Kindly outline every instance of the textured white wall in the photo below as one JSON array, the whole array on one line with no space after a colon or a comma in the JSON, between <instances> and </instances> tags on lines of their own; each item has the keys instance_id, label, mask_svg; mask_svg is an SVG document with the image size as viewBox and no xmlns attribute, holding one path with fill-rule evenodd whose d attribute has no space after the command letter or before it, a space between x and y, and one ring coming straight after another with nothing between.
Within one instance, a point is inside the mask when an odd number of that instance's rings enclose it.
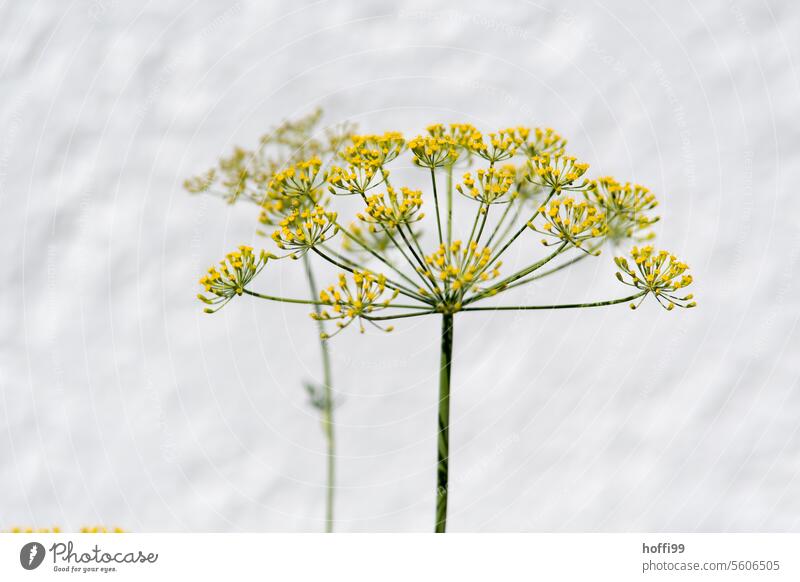
<instances>
[{"instance_id":1,"label":"textured white wall","mask_svg":"<svg viewBox=\"0 0 800 582\"><path fill-rule=\"evenodd\" d=\"M328 123L354 118L366 129L418 132L431 121L469 121L486 130L518 123L553 126L570 138L571 151L592 164L594 172L646 183L661 199L660 243L691 264L696 280L697 310L666 313L651 302L635 313L622 306L596 311L460 316L456 325L450 509L451 530L800 530L800 417L798 312L800 139L797 126L800 7L796 2L444 2L128 2L97 0L80 2L5 2L0 11L0 229L3 233L0 334L0 526L105 523L137 530L320 530L322 523L324 441L299 381L318 375L318 352L307 310L238 300L215 317L205 316L194 297L198 275L235 245L253 240L253 210L185 194L180 183L237 143L249 146L273 123L323 105ZM343 402L337 412L340 453L339 530L428 531L433 515L438 320L408 320L391 336L344 334L333 342L335 377ZM620 292L608 253L517 297L541 302L612 298ZM265 271L257 286L301 295L307 292L295 264Z\"/></svg>"}]
</instances>

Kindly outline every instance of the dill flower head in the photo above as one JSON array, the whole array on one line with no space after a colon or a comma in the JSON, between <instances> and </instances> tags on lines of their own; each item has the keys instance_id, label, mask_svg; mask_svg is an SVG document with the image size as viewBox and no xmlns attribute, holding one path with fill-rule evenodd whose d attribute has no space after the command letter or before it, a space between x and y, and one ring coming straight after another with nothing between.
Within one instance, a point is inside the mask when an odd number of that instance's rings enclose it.
<instances>
[{"instance_id":1,"label":"dill flower head","mask_svg":"<svg viewBox=\"0 0 800 582\"><path fill-rule=\"evenodd\" d=\"M686 273L688 266L673 255L663 250L656 252L652 246L633 247L631 254L634 265L630 266L626 257L615 257L615 263L621 271L616 273L617 278L625 284L634 287L654 296L665 309L671 310L676 306L683 308L691 308L696 306L692 293L679 298L675 293L692 284L692 276ZM635 309L638 305L631 304L631 308Z\"/></svg>"},{"instance_id":2,"label":"dill flower head","mask_svg":"<svg viewBox=\"0 0 800 582\"><path fill-rule=\"evenodd\" d=\"M249 184L256 174L250 166L252 153L236 146L230 156L221 158L219 165L219 176L222 186L227 193L226 201L233 204L239 197L247 191ZM187 190L194 193L207 191L218 177L216 169L211 169L205 174L183 183Z\"/></svg>"},{"instance_id":3,"label":"dill flower head","mask_svg":"<svg viewBox=\"0 0 800 582\"><path fill-rule=\"evenodd\" d=\"M61 533L61 527L41 528L35 528L27 526L23 527L15 526L6 532L0 532L1 533L25 533L29 534L36 533Z\"/></svg>"},{"instance_id":4,"label":"dill flower head","mask_svg":"<svg viewBox=\"0 0 800 582\"><path fill-rule=\"evenodd\" d=\"M327 178L329 191L333 194L338 195L356 194L364 196L368 190L378 186L384 182L389 173L382 169L382 164L379 158L361 157L350 157L356 162L350 164L345 168L335 166L331 168Z\"/></svg>"},{"instance_id":5,"label":"dill flower head","mask_svg":"<svg viewBox=\"0 0 800 582\"><path fill-rule=\"evenodd\" d=\"M298 162L289 166L273 175L268 186L270 190L278 195L292 197L313 196L325 181L325 174L320 175L322 160L316 156L307 160Z\"/></svg>"},{"instance_id":6,"label":"dill flower head","mask_svg":"<svg viewBox=\"0 0 800 582\"><path fill-rule=\"evenodd\" d=\"M515 174L507 167L499 168L491 167L487 169L480 169L476 171L476 178L473 178L472 173L468 172L463 176L463 183L456 186L456 190L463 195L488 205L499 202L508 202L504 198L514 184Z\"/></svg>"},{"instance_id":7,"label":"dill flower head","mask_svg":"<svg viewBox=\"0 0 800 582\"><path fill-rule=\"evenodd\" d=\"M495 133L489 133L486 140L477 132L471 136L468 144L471 151L486 160L493 164L502 161L512 158L521 142L514 128L500 130Z\"/></svg>"},{"instance_id":8,"label":"dill flower head","mask_svg":"<svg viewBox=\"0 0 800 582\"><path fill-rule=\"evenodd\" d=\"M441 244L434 253L425 257L427 270L418 269L420 273L428 278L438 289L440 283L444 285L445 290L462 291L461 296L468 291L479 291L478 283L489 281L499 276L499 269L503 262L496 262L491 270L487 269L492 257L492 250L487 247L479 247L475 241L465 246L460 240L456 240L449 244Z\"/></svg>"},{"instance_id":9,"label":"dill flower head","mask_svg":"<svg viewBox=\"0 0 800 582\"><path fill-rule=\"evenodd\" d=\"M419 212L422 205L422 192L418 190L412 190L402 186L399 195L393 188L389 187L386 194L378 194L366 197L365 213L356 214L359 219L368 223L379 224L389 229L394 229L400 224L409 224L424 219L424 213Z\"/></svg>"},{"instance_id":10,"label":"dill flower head","mask_svg":"<svg viewBox=\"0 0 800 582\"><path fill-rule=\"evenodd\" d=\"M588 240L602 237L606 232L606 219L604 214L586 200L576 201L570 197L560 199L554 199L550 201L549 205L540 207L539 213L544 219L544 225L538 226L534 223L527 224L531 229L546 236L541 242L546 246L567 243L581 249L584 242ZM598 255L599 251L592 253Z\"/></svg>"},{"instance_id":11,"label":"dill flower head","mask_svg":"<svg viewBox=\"0 0 800 582\"><path fill-rule=\"evenodd\" d=\"M260 137L258 149L251 151L236 146L231 155L220 159L218 166L185 181L183 186L191 193L207 192L220 197L232 204L241 199L260 204L264 201L265 195L274 197L275 193L270 191L269 184L275 173L294 163L317 156L325 157L339 152L344 143L349 142L355 130L354 125L347 123L325 129L322 136L315 135L322 113L318 109L299 119L284 121Z\"/></svg>"},{"instance_id":12,"label":"dill flower head","mask_svg":"<svg viewBox=\"0 0 800 582\"><path fill-rule=\"evenodd\" d=\"M183 183L184 188L191 193L200 193L208 191L217 179L216 168L211 168L205 172L193 177L186 179Z\"/></svg>"},{"instance_id":13,"label":"dill flower head","mask_svg":"<svg viewBox=\"0 0 800 582\"><path fill-rule=\"evenodd\" d=\"M563 151L568 142L551 128L535 128L531 130L528 128L516 128L521 142L520 148L528 158L542 155L555 153L559 151Z\"/></svg>"},{"instance_id":14,"label":"dill flower head","mask_svg":"<svg viewBox=\"0 0 800 582\"><path fill-rule=\"evenodd\" d=\"M199 293L198 297L202 302L215 307L205 308L205 313L214 313L226 305L232 298L243 294L245 288L262 269L266 264L270 256L263 250L257 255L253 253L252 247L242 245L235 251L227 254L225 259L221 261L219 267L212 266L199 282L204 288L206 293L211 293L210 298Z\"/></svg>"},{"instance_id":15,"label":"dill flower head","mask_svg":"<svg viewBox=\"0 0 800 582\"><path fill-rule=\"evenodd\" d=\"M431 169L453 165L457 161L459 156L456 141L448 135L443 135L438 137L430 136L418 136L411 140L408 145L414 156L414 160L417 165Z\"/></svg>"},{"instance_id":16,"label":"dill flower head","mask_svg":"<svg viewBox=\"0 0 800 582\"><path fill-rule=\"evenodd\" d=\"M355 135L351 137L352 144L344 149L339 156L346 162L355 166L372 165L382 166L398 157L405 150L406 142L401 132L386 132L380 135L373 134Z\"/></svg>"},{"instance_id":17,"label":"dill flower head","mask_svg":"<svg viewBox=\"0 0 800 582\"><path fill-rule=\"evenodd\" d=\"M398 291L393 291L387 298L383 298L387 290L385 275L375 274L366 270L356 270L350 274L350 281L345 273L340 274L338 283L320 291L319 297L321 302L331 308L311 313L312 319L325 321L330 320L337 320L337 331L330 335L322 333L321 337L326 340L349 326L353 321L358 320L361 333L365 332L363 323L365 320L383 331L392 331L393 327L382 328L369 319L374 312L389 306L391 301L397 297Z\"/></svg>"},{"instance_id":18,"label":"dill flower head","mask_svg":"<svg viewBox=\"0 0 800 582\"><path fill-rule=\"evenodd\" d=\"M551 189L557 194L565 190L586 190L589 186L588 180L582 178L590 165L577 162L575 157L566 155L561 150L553 153L545 153L532 157L529 163L529 180L534 183Z\"/></svg>"},{"instance_id":19,"label":"dill flower head","mask_svg":"<svg viewBox=\"0 0 800 582\"><path fill-rule=\"evenodd\" d=\"M430 136L438 138L450 138L458 147L469 151L469 145L473 139L480 139L481 135L473 125L464 123L452 123L447 126L440 124L432 124L426 128Z\"/></svg>"},{"instance_id":20,"label":"dill flower head","mask_svg":"<svg viewBox=\"0 0 800 582\"><path fill-rule=\"evenodd\" d=\"M272 238L280 249L292 251L289 256L296 258L315 246L323 243L337 234L339 229L336 225L337 213L325 210L322 206L317 205L312 208L305 208L293 211L278 223L279 228L273 232Z\"/></svg>"},{"instance_id":21,"label":"dill flower head","mask_svg":"<svg viewBox=\"0 0 800 582\"><path fill-rule=\"evenodd\" d=\"M603 177L591 182L591 187L587 192L587 196L604 209L607 217L608 227L608 238L615 242L630 238L635 238L637 234L659 221L659 216L651 216L647 213L659 204L654 195L646 188L639 185L628 183L623 184L611 177ZM653 238L654 233L649 233L638 238L642 240Z\"/></svg>"}]
</instances>

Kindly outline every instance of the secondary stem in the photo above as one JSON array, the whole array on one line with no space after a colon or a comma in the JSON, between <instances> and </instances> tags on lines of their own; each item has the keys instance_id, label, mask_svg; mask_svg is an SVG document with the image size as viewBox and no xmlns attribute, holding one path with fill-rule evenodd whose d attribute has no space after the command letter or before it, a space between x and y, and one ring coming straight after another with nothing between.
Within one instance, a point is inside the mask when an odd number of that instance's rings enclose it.
<instances>
[{"instance_id":1,"label":"secondary stem","mask_svg":"<svg viewBox=\"0 0 800 582\"><path fill-rule=\"evenodd\" d=\"M614 305L634 300L645 295L647 291L642 292L625 297L611 300L587 303L564 304L550 305L522 306L465 307L460 311L497 311L540 310L553 310L579 308L585 308L607 306Z\"/></svg>"},{"instance_id":2,"label":"secondary stem","mask_svg":"<svg viewBox=\"0 0 800 582\"><path fill-rule=\"evenodd\" d=\"M453 166L452 164L447 167L447 241L448 251L449 253L449 248L452 241L452 224L453 202Z\"/></svg>"},{"instance_id":3,"label":"secondary stem","mask_svg":"<svg viewBox=\"0 0 800 582\"><path fill-rule=\"evenodd\" d=\"M440 245L443 244L443 239L441 223L439 206L437 189L436 182L435 172L434 168L430 168L431 177L433 189L435 208L436 213L437 227L438 237Z\"/></svg>"},{"instance_id":4,"label":"secondary stem","mask_svg":"<svg viewBox=\"0 0 800 582\"><path fill-rule=\"evenodd\" d=\"M443 314L442 319L440 371L439 383L438 426L437 484L435 533L445 533L446 529L448 486L449 426L451 369L453 341L453 314Z\"/></svg>"},{"instance_id":5,"label":"secondary stem","mask_svg":"<svg viewBox=\"0 0 800 582\"><path fill-rule=\"evenodd\" d=\"M327 342L323 339L325 332L325 325L321 319L317 319L317 324L320 334L320 344L323 368L323 388L324 392L322 414L322 425L327 443L326 500L326 533L332 533L334 520L335 472L335 440L333 412L332 378L330 356ZM310 262L307 254L303 254L303 262L313 299L318 297L318 291ZM321 313L321 307L315 303L314 308L317 315Z\"/></svg>"}]
</instances>

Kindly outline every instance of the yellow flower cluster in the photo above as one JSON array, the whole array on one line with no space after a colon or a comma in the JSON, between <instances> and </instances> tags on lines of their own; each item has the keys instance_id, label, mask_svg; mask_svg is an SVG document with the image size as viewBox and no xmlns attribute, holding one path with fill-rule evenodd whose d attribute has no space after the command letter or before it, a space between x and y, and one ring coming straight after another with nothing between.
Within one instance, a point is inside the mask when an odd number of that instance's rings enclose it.
<instances>
[{"instance_id":1,"label":"yellow flower cluster","mask_svg":"<svg viewBox=\"0 0 800 582\"><path fill-rule=\"evenodd\" d=\"M322 339L328 339L345 328L357 319L359 323L360 331L364 332L363 320L369 321L369 315L378 310L388 307L391 301L396 298L398 294L396 290L386 299L381 299L386 291L386 279L384 275L378 275L366 270L361 271L357 270L351 273L352 284L345 273L340 274L338 284L330 286L320 292L319 297L322 303L331 307L318 313L312 311L311 318L317 320L337 320L338 329L333 335L321 334ZM392 331L393 327L381 328L372 322L377 327L386 331Z\"/></svg>"},{"instance_id":2,"label":"yellow flower cluster","mask_svg":"<svg viewBox=\"0 0 800 582\"><path fill-rule=\"evenodd\" d=\"M581 179L588 169L589 165L577 162L575 157L566 155L560 151L550 154L541 154L530 159L529 166L530 171L529 180L534 183L550 189L557 194L565 190L584 190L590 186L588 180Z\"/></svg>"},{"instance_id":3,"label":"yellow flower cluster","mask_svg":"<svg viewBox=\"0 0 800 582\"><path fill-rule=\"evenodd\" d=\"M458 159L459 153L457 148L458 144L450 135L443 135L438 137L432 136L417 136L409 142L409 146L414 156L415 163L420 166L432 169L439 167L452 166Z\"/></svg>"},{"instance_id":4,"label":"yellow flower cluster","mask_svg":"<svg viewBox=\"0 0 800 582\"><path fill-rule=\"evenodd\" d=\"M479 201L483 204L492 204L502 200L515 183L515 173L507 167L500 168L491 167L477 170L476 175L477 179L473 178L472 174L468 172L463 177L463 183L456 186L456 190L461 194Z\"/></svg>"},{"instance_id":5,"label":"yellow flower cluster","mask_svg":"<svg viewBox=\"0 0 800 582\"><path fill-rule=\"evenodd\" d=\"M645 246L640 248L635 246L630 253L635 266L631 267L625 257L615 257L615 263L622 272L617 272L616 276L623 283L654 295L661 305L668 310L672 310L676 306L683 308L691 308L696 306L692 293L682 297L677 297L674 293L692 284L692 276L686 273L688 266L673 255L663 250L656 252L652 246ZM635 309L637 305L631 304L631 308Z\"/></svg>"},{"instance_id":6,"label":"yellow flower cluster","mask_svg":"<svg viewBox=\"0 0 800 582\"><path fill-rule=\"evenodd\" d=\"M339 232L336 225L337 213L325 210L322 206L317 205L312 208L305 208L293 211L278 223L279 228L273 232L272 238L280 249L292 251L291 257L297 258L297 251L301 254L333 237Z\"/></svg>"},{"instance_id":7,"label":"yellow flower cluster","mask_svg":"<svg viewBox=\"0 0 800 582\"><path fill-rule=\"evenodd\" d=\"M243 294L245 288L266 264L270 256L263 250L257 255L253 253L252 247L242 245L237 250L226 255L225 259L221 261L219 267L212 266L204 276L199 281L207 293L211 293L212 297L207 297L201 294L197 296L203 303L218 307L204 309L208 313L213 313L219 310L234 297Z\"/></svg>"},{"instance_id":8,"label":"yellow flower cluster","mask_svg":"<svg viewBox=\"0 0 800 582\"><path fill-rule=\"evenodd\" d=\"M351 137L352 145L346 147L340 155L348 164L358 167L374 166L378 167L382 166L398 157L404 150L406 143L401 132L386 132L380 135L373 134L361 135L355 135Z\"/></svg>"},{"instance_id":9,"label":"yellow flower cluster","mask_svg":"<svg viewBox=\"0 0 800 582\"><path fill-rule=\"evenodd\" d=\"M269 190L279 196L297 197L302 196L311 196L323 185L325 178L324 174L320 176L322 162L320 158L316 156L310 159L293 164L274 174L268 185Z\"/></svg>"},{"instance_id":10,"label":"yellow flower cluster","mask_svg":"<svg viewBox=\"0 0 800 582\"><path fill-rule=\"evenodd\" d=\"M521 148L527 157L532 157L563 151L566 146L567 141L558 134L552 128L534 128L532 131L528 128L517 128L519 138L522 143Z\"/></svg>"},{"instance_id":11,"label":"yellow flower cluster","mask_svg":"<svg viewBox=\"0 0 800 582\"><path fill-rule=\"evenodd\" d=\"M632 238L637 233L651 226L660 219L656 216L649 216L647 213L658 205L656 198L647 188L639 185L628 183L623 184L611 177L603 177L593 181L587 196L606 211L608 226L608 237L616 242L626 238ZM653 237L653 232L641 238L648 239Z\"/></svg>"},{"instance_id":12,"label":"yellow flower cluster","mask_svg":"<svg viewBox=\"0 0 800 582\"><path fill-rule=\"evenodd\" d=\"M323 132L317 130L322 112L318 109L301 118L285 121L262 136L257 149L251 151L236 146L230 156L224 157L219 161L218 166L185 181L183 186L191 193L207 192L221 197L231 204L242 198L257 204L264 202L265 193L276 194L270 191L269 183L275 173L291 164L316 156L325 157L337 153L354 132L352 124L346 123L327 129Z\"/></svg>"},{"instance_id":13,"label":"yellow flower cluster","mask_svg":"<svg viewBox=\"0 0 800 582\"><path fill-rule=\"evenodd\" d=\"M358 218L365 222L381 225L390 229L394 229L400 224L409 224L424 219L424 213L419 212L422 205L422 192L418 190L411 190L405 187L401 188L400 197L393 188L389 187L386 194L373 195L366 198L367 205L364 213L357 214Z\"/></svg>"},{"instance_id":14,"label":"yellow flower cluster","mask_svg":"<svg viewBox=\"0 0 800 582\"><path fill-rule=\"evenodd\" d=\"M12 527L8 533L23 533L30 534L35 533L39 534L44 533L53 533L57 534L62 532L61 527L43 528L19 527ZM124 529L118 527L108 528L104 526L84 526L80 528L80 533L125 533Z\"/></svg>"},{"instance_id":15,"label":"yellow flower cluster","mask_svg":"<svg viewBox=\"0 0 800 582\"><path fill-rule=\"evenodd\" d=\"M565 242L581 248L584 241L603 236L606 232L606 223L605 214L599 211L597 207L584 200L576 202L573 198L568 197L561 199L552 199L548 207L542 206L539 210L539 214L544 217L545 223L539 228L533 222L527 225L533 230L554 240L542 239L542 245L551 246Z\"/></svg>"},{"instance_id":16,"label":"yellow flower cluster","mask_svg":"<svg viewBox=\"0 0 800 582\"><path fill-rule=\"evenodd\" d=\"M435 124L431 125L426 128L430 136L437 138L450 138L457 146L468 150L472 140L480 140L481 135L475 127L470 124L462 123L453 123L446 127L442 124Z\"/></svg>"},{"instance_id":17,"label":"yellow flower cluster","mask_svg":"<svg viewBox=\"0 0 800 582\"><path fill-rule=\"evenodd\" d=\"M479 248L477 243L473 241L468 245L464 246L460 240L456 240L449 245L441 244L435 253L425 257L425 262L429 270L418 269L422 275L426 276L438 287L439 282L444 284L446 290L451 289L457 291L479 290L476 283L489 281L499 276L499 269L503 263L497 262L490 271L486 269L491 259L492 251L487 247Z\"/></svg>"},{"instance_id":18,"label":"yellow flower cluster","mask_svg":"<svg viewBox=\"0 0 800 582\"><path fill-rule=\"evenodd\" d=\"M333 165L328 175L328 188L331 193L339 195L346 194L357 194L364 196L367 191L381 184L389 174L387 170L381 171L382 167L377 159L369 160L364 158L356 165L351 164L344 168Z\"/></svg>"},{"instance_id":19,"label":"yellow flower cluster","mask_svg":"<svg viewBox=\"0 0 800 582\"><path fill-rule=\"evenodd\" d=\"M472 152L483 158L493 164L502 161L512 158L521 142L516 129L511 128L501 130L496 133L489 133L487 136L488 140L485 141L479 133L474 134L473 138L469 141L469 146Z\"/></svg>"}]
</instances>

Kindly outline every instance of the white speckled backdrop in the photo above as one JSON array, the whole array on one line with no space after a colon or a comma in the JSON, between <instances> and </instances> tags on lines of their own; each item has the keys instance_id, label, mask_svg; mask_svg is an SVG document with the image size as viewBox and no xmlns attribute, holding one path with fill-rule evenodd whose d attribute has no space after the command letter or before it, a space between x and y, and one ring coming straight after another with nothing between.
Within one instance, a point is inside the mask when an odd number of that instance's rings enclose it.
<instances>
[{"instance_id":1,"label":"white speckled backdrop","mask_svg":"<svg viewBox=\"0 0 800 582\"><path fill-rule=\"evenodd\" d=\"M351 118L368 130L420 131L431 121L470 121L485 130L518 123L553 126L570 139L570 150L591 164L594 175L610 174L646 184L661 198L659 242L692 265L699 308L669 314L650 302L634 313L624 306L589 311L461 316L457 318L452 419L450 526L451 531L799 531L800 523L799 273L800 83L798 77L800 6L795 2L511 2L151 2L30 0L0 6L0 228L3 236L0 293L0 526L110 524L136 531L318 531L323 527L324 440L300 383L319 374L318 348L306 308L237 300L216 316L206 316L195 298L198 275L235 245L256 240L253 208L185 194L180 183L237 144L251 146L272 124L322 105L328 124ZM430 531L433 522L438 320L401 323L393 335L345 333L333 344L340 460L337 528L342 531ZM620 290L608 252L517 297L549 302L616 297ZM301 272L284 264L262 275L257 287L306 295Z\"/></svg>"}]
</instances>

